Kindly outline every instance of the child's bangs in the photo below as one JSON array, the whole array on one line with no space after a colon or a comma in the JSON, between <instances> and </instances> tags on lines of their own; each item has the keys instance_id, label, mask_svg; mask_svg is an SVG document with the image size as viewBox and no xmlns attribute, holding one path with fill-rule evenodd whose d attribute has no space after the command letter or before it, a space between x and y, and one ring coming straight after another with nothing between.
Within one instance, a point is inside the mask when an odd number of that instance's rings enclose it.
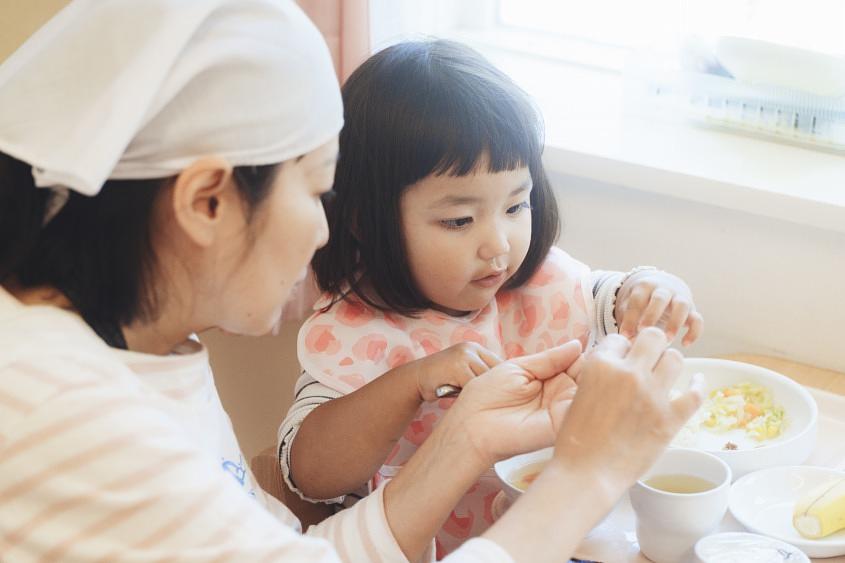
<instances>
[{"instance_id":1,"label":"child's bangs","mask_svg":"<svg viewBox=\"0 0 845 563\"><path fill-rule=\"evenodd\" d=\"M458 123L450 128L452 135L441 135L442 144L438 161L431 173L439 175L464 176L477 170L482 161L486 161L487 172L493 173L512 170L528 166L539 151L536 128L530 127L535 118L528 116L511 115L503 119L501 115L479 108L478 113L470 112L462 113L460 117L456 116Z\"/></svg>"},{"instance_id":2,"label":"child's bangs","mask_svg":"<svg viewBox=\"0 0 845 563\"><path fill-rule=\"evenodd\" d=\"M427 174L465 176L475 171L485 160L487 172L494 173L526 167L540 155L541 135L537 116L529 106L521 107L516 99L482 99L475 103L452 108L443 113L448 120L440 130L432 131L430 140L435 153L430 161L437 163Z\"/></svg>"}]
</instances>

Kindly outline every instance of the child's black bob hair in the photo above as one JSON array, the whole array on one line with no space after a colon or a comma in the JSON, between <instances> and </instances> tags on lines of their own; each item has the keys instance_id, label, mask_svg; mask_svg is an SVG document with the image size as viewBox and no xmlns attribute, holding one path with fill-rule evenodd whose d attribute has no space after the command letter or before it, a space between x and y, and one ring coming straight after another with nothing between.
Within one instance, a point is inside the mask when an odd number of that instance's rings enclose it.
<instances>
[{"instance_id":1,"label":"child's black bob hair","mask_svg":"<svg viewBox=\"0 0 845 563\"><path fill-rule=\"evenodd\" d=\"M522 90L473 49L455 42L441 40L399 43L375 54L353 73L342 88L345 124L340 134L340 153L334 184L335 196L326 206L330 235L329 243L316 253L312 264L319 287L339 301L351 292L370 306L410 316L432 306L414 281L407 258L400 215L400 198L405 189L429 175L465 176L473 172L486 154L490 173L528 167L534 185L530 194L532 235L526 259L503 289L517 288L527 282L544 260L559 231L558 209L541 161L543 134L541 118Z\"/></svg>"}]
</instances>

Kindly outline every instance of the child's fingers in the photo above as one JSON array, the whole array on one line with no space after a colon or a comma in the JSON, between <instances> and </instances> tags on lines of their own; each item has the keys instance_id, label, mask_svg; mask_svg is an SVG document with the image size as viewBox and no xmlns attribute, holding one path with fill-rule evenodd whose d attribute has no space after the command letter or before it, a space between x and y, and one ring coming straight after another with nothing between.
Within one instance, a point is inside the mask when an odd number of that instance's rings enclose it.
<instances>
[{"instance_id":1,"label":"child's fingers","mask_svg":"<svg viewBox=\"0 0 845 563\"><path fill-rule=\"evenodd\" d=\"M688 300L679 296L675 296L672 300L669 319L665 328L666 335L670 341L674 339L681 327L685 325L689 316L692 306Z\"/></svg>"},{"instance_id":2,"label":"child's fingers","mask_svg":"<svg viewBox=\"0 0 845 563\"><path fill-rule=\"evenodd\" d=\"M491 368L480 358L474 358L474 359L466 363L466 367L467 379L479 376L489 370ZM465 381L461 382L465 384Z\"/></svg>"},{"instance_id":3,"label":"child's fingers","mask_svg":"<svg viewBox=\"0 0 845 563\"><path fill-rule=\"evenodd\" d=\"M697 340L700 336L703 330L703 317L696 311L692 311L689 315L686 322L687 331L682 341L683 346L688 346Z\"/></svg>"},{"instance_id":4,"label":"child's fingers","mask_svg":"<svg viewBox=\"0 0 845 563\"><path fill-rule=\"evenodd\" d=\"M649 301L650 293L650 289L646 285L640 284L633 287L628 297L623 304L622 321L619 329L619 333L628 338L632 338L636 333L640 319Z\"/></svg>"},{"instance_id":5,"label":"child's fingers","mask_svg":"<svg viewBox=\"0 0 845 563\"><path fill-rule=\"evenodd\" d=\"M577 360L581 353L581 343L577 340L572 340L564 344L536 354L524 356L511 361L535 379L544 380L564 372Z\"/></svg>"},{"instance_id":6,"label":"child's fingers","mask_svg":"<svg viewBox=\"0 0 845 563\"><path fill-rule=\"evenodd\" d=\"M638 324L638 329L656 325L671 302L673 296L672 292L664 288L657 288L652 291L647 305L642 315Z\"/></svg>"},{"instance_id":7,"label":"child's fingers","mask_svg":"<svg viewBox=\"0 0 845 563\"><path fill-rule=\"evenodd\" d=\"M479 356L488 369L494 367L503 361L498 355L491 351L485 348L479 349Z\"/></svg>"}]
</instances>

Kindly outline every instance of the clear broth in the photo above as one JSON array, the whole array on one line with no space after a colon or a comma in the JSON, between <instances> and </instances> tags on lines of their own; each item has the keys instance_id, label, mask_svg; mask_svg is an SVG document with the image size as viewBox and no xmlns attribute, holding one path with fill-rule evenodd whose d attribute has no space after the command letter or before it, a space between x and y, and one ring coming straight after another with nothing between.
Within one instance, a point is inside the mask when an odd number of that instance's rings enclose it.
<instances>
[{"instance_id":1,"label":"clear broth","mask_svg":"<svg viewBox=\"0 0 845 563\"><path fill-rule=\"evenodd\" d=\"M665 475L656 475L644 481L645 484L652 488L663 491L673 493L688 494L701 493L715 488L716 484L708 480L696 476L684 474L669 474Z\"/></svg>"},{"instance_id":2,"label":"clear broth","mask_svg":"<svg viewBox=\"0 0 845 563\"><path fill-rule=\"evenodd\" d=\"M530 485L542 471L549 461L542 461L529 464L514 471L509 476L508 481L516 488L523 492L527 490Z\"/></svg>"}]
</instances>

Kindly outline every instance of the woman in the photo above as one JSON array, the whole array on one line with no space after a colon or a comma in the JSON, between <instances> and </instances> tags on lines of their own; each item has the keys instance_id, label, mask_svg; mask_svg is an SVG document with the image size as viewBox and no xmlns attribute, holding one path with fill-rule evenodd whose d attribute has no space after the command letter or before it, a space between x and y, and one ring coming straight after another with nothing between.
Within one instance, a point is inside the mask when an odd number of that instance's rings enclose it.
<instances>
[{"instance_id":1,"label":"woman","mask_svg":"<svg viewBox=\"0 0 845 563\"><path fill-rule=\"evenodd\" d=\"M560 560L650 463L701 400L694 390L671 402L666 397L682 362L657 329L645 330L632 344L617 336L580 362L577 342L500 365L469 382L454 407L398 477L365 500L300 536L293 515L254 486L216 393L204 350L189 335L212 326L243 334L262 334L275 325L292 284L328 235L320 199L331 187L342 115L337 85L323 40L293 3L273 0L76 0L49 22L0 67L0 338L0 561L192 560L413 560L425 556L433 536L468 485L496 459L555 442L556 457L529 492L483 537L469 541L449 558L454 561ZM445 366L418 362L396 377L438 372ZM577 379L577 399L567 400Z\"/></svg>"}]
</instances>

